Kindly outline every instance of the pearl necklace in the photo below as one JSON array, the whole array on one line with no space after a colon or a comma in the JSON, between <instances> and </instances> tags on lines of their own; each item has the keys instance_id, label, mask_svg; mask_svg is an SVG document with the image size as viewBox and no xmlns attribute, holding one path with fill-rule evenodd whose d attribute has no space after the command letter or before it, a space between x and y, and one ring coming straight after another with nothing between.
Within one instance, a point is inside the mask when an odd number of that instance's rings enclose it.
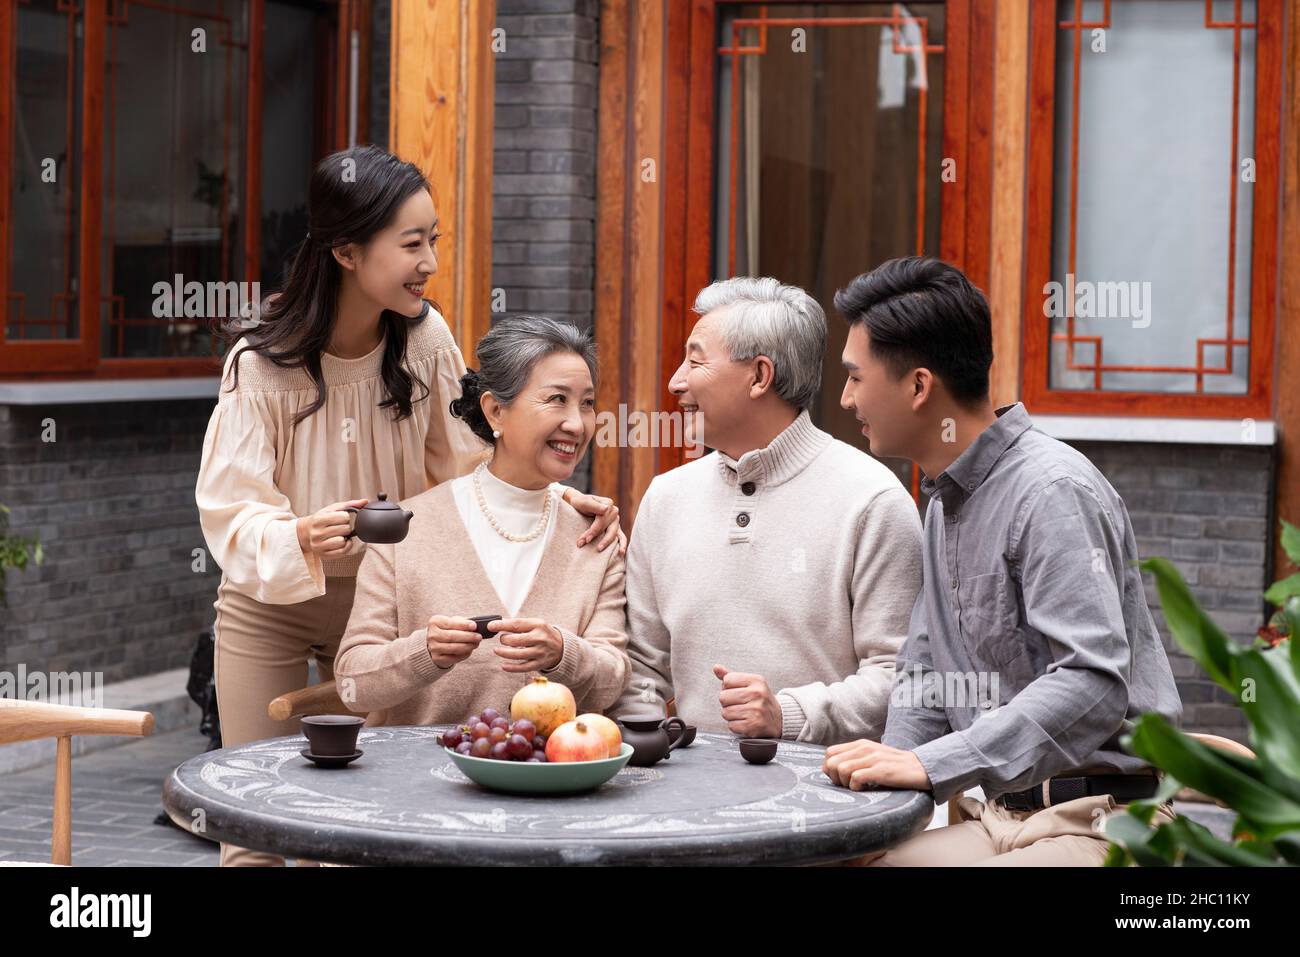
<instances>
[{"instance_id":1,"label":"pearl necklace","mask_svg":"<svg viewBox=\"0 0 1300 957\"><path fill-rule=\"evenodd\" d=\"M552 506L552 498L551 491L548 487L538 527L525 535L515 535L503 529L488 508L481 486L480 475L488 467L485 461L477 467L472 476L474 489L478 505L481 511L491 528L508 541L519 543L531 541L540 536L545 529L549 520Z\"/></svg>"}]
</instances>

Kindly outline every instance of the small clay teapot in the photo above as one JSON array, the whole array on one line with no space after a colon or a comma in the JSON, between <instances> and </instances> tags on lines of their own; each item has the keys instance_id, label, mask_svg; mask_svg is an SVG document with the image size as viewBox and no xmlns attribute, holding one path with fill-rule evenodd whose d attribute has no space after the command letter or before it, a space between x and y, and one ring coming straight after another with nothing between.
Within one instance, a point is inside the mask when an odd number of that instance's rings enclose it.
<instances>
[{"instance_id":1,"label":"small clay teapot","mask_svg":"<svg viewBox=\"0 0 1300 957\"><path fill-rule=\"evenodd\" d=\"M406 537L413 512L401 509L398 505L387 501L387 494L380 492L376 500L359 509L348 505L345 510L354 513L353 530L343 537L348 538L355 536L362 541L375 544L400 542Z\"/></svg>"},{"instance_id":2,"label":"small clay teapot","mask_svg":"<svg viewBox=\"0 0 1300 957\"><path fill-rule=\"evenodd\" d=\"M663 718L651 715L633 715L619 718L618 722L621 726L622 740L634 749L629 763L635 766L647 767L668 758L670 751L681 745L686 738L685 732L686 724L681 717ZM675 741L670 736L669 727L679 729Z\"/></svg>"}]
</instances>

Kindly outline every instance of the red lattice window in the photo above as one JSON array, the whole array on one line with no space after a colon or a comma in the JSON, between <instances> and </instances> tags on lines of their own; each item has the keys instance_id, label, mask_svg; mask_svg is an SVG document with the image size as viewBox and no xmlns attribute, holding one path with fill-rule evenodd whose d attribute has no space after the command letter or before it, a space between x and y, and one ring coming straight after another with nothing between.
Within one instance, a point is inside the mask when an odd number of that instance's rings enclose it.
<instances>
[{"instance_id":1,"label":"red lattice window","mask_svg":"<svg viewBox=\"0 0 1300 957\"><path fill-rule=\"evenodd\" d=\"M1032 14L1027 257L1026 262L1024 400L1031 411L1219 417L1266 417L1270 414L1276 286L1283 4L1235 0L1036 0Z\"/></svg>"}]
</instances>

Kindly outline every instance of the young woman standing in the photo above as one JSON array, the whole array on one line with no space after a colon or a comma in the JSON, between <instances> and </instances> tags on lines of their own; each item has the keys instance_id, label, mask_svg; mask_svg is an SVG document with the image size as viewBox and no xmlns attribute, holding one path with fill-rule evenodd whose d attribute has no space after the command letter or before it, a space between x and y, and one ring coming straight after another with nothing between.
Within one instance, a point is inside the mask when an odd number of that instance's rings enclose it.
<instances>
[{"instance_id":1,"label":"young woman standing","mask_svg":"<svg viewBox=\"0 0 1300 957\"><path fill-rule=\"evenodd\" d=\"M272 721L266 710L271 699L306 685L309 657L315 657L322 681L332 678L334 657L349 617L364 543L348 537L353 516L344 508L361 507L381 491L394 503L473 470L489 449L448 411L467 367L444 320L424 296L425 284L437 268L438 222L428 182L417 167L371 145L333 153L316 166L308 193L308 235L298 250L282 287L250 330L217 329L227 344L240 335L227 354L219 399L207 429L196 490L201 525L209 550L223 572L216 601L215 670L223 746L298 733L297 721ZM600 539L599 550L624 539L613 502L566 489L565 500L594 520L577 544ZM283 865L283 858L222 843L221 865Z\"/></svg>"}]
</instances>

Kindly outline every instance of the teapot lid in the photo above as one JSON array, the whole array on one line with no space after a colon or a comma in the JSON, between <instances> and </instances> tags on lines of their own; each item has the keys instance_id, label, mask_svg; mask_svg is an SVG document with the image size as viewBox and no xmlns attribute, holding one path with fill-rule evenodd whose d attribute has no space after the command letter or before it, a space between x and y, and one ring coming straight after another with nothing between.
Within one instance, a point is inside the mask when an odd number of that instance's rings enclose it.
<instances>
[{"instance_id":1,"label":"teapot lid","mask_svg":"<svg viewBox=\"0 0 1300 957\"><path fill-rule=\"evenodd\" d=\"M394 503L388 501L386 493L380 492L377 496L377 500L366 505L363 510L400 510L400 506Z\"/></svg>"}]
</instances>

